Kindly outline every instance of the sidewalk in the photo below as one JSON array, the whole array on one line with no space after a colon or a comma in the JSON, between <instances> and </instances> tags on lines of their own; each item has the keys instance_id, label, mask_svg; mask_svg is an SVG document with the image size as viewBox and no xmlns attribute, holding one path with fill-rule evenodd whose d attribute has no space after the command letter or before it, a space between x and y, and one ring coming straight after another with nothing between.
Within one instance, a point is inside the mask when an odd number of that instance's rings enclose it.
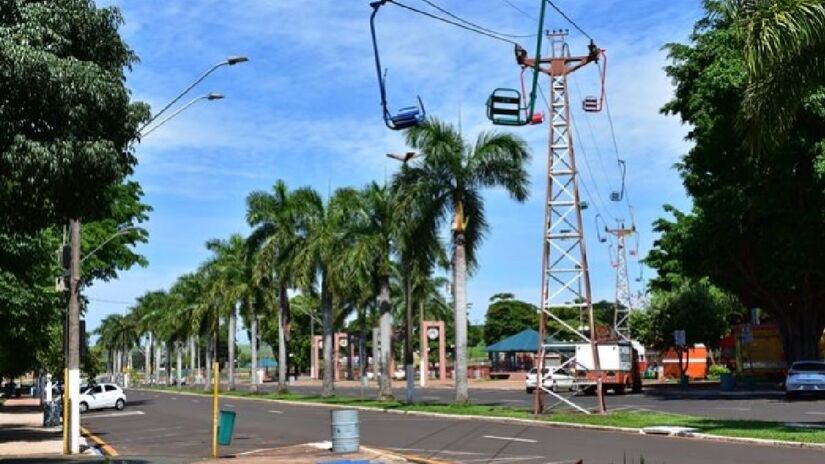
<instances>
[{"instance_id":1,"label":"sidewalk","mask_svg":"<svg viewBox=\"0 0 825 464\"><path fill-rule=\"evenodd\" d=\"M0 457L39 455L62 455L63 449L63 442L62 427L43 427L43 413L38 398L15 398L6 400L0 408ZM81 438L81 451L92 452Z\"/></svg>"}]
</instances>

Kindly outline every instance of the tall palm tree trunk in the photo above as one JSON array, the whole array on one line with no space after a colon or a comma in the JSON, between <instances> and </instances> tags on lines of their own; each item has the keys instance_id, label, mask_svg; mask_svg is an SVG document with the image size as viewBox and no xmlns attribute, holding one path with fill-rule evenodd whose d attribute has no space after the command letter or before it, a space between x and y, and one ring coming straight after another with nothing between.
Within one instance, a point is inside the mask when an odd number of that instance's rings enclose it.
<instances>
[{"instance_id":1,"label":"tall palm tree trunk","mask_svg":"<svg viewBox=\"0 0 825 464\"><path fill-rule=\"evenodd\" d=\"M233 391L235 388L235 343L236 321L236 309L233 305L229 313L228 334L228 390Z\"/></svg>"},{"instance_id":2,"label":"tall palm tree trunk","mask_svg":"<svg viewBox=\"0 0 825 464\"><path fill-rule=\"evenodd\" d=\"M455 243L453 265L454 310L455 332L455 354L453 375L455 384L455 402L459 404L466 404L469 400L467 376L467 312L466 289L466 260L464 236L464 232L455 232Z\"/></svg>"},{"instance_id":3,"label":"tall palm tree trunk","mask_svg":"<svg viewBox=\"0 0 825 464\"><path fill-rule=\"evenodd\" d=\"M363 381L367 374L367 361L369 357L366 354L366 309L364 306L359 312L359 335L358 356L359 376L359 380Z\"/></svg>"},{"instance_id":4,"label":"tall palm tree trunk","mask_svg":"<svg viewBox=\"0 0 825 464\"><path fill-rule=\"evenodd\" d=\"M156 377L153 383L160 383L160 379L161 351L162 348L159 340L156 340L156 343L154 343L154 363L153 372Z\"/></svg>"},{"instance_id":5,"label":"tall palm tree trunk","mask_svg":"<svg viewBox=\"0 0 825 464\"><path fill-rule=\"evenodd\" d=\"M393 354L392 349L392 331L393 321L390 302L389 276L383 276L379 278L379 293L378 297L379 315L380 346L379 351L379 368L380 372L379 381L379 389L378 398L381 400L390 399L393 397L391 381L391 367Z\"/></svg>"},{"instance_id":6,"label":"tall palm tree trunk","mask_svg":"<svg viewBox=\"0 0 825 464\"><path fill-rule=\"evenodd\" d=\"M145 350L144 368L145 374L145 382L149 384L152 372L152 366L151 362L152 356L152 334L153 333L149 332Z\"/></svg>"},{"instance_id":7,"label":"tall palm tree trunk","mask_svg":"<svg viewBox=\"0 0 825 464\"><path fill-rule=\"evenodd\" d=\"M332 296L329 288L329 284L325 270L322 274L322 293L321 297L322 301L323 323L323 354L324 366L322 386L322 397L332 396L334 392L334 375L335 369L333 357L333 350L334 346L333 335L333 313Z\"/></svg>"},{"instance_id":8,"label":"tall palm tree trunk","mask_svg":"<svg viewBox=\"0 0 825 464\"><path fill-rule=\"evenodd\" d=\"M250 388L252 392L257 392L258 390L257 360L258 328L258 324L257 315L254 310L251 316L250 331L251 369L250 368L251 376L251 386Z\"/></svg>"},{"instance_id":9,"label":"tall palm tree trunk","mask_svg":"<svg viewBox=\"0 0 825 464\"><path fill-rule=\"evenodd\" d=\"M189 374L190 384L194 384L196 377L196 357L197 353L194 335L189 335Z\"/></svg>"},{"instance_id":10,"label":"tall palm tree trunk","mask_svg":"<svg viewBox=\"0 0 825 464\"><path fill-rule=\"evenodd\" d=\"M176 374L177 382L177 386L180 387L183 379L182 370L182 353L183 349L182 342L175 342L176 359L176 364L177 376Z\"/></svg>"},{"instance_id":11,"label":"tall palm tree trunk","mask_svg":"<svg viewBox=\"0 0 825 464\"><path fill-rule=\"evenodd\" d=\"M172 368L171 362L172 348L172 344L170 340L165 343L165 359L166 381L166 385L173 385L173 380L171 372Z\"/></svg>"},{"instance_id":12,"label":"tall palm tree trunk","mask_svg":"<svg viewBox=\"0 0 825 464\"><path fill-rule=\"evenodd\" d=\"M289 301L286 286L282 284L279 288L278 339L278 391L283 393L287 391L288 359L288 347L287 345L289 337Z\"/></svg>"},{"instance_id":13,"label":"tall palm tree trunk","mask_svg":"<svg viewBox=\"0 0 825 464\"><path fill-rule=\"evenodd\" d=\"M204 383L204 390L207 391L210 389L210 384L212 376L212 366L213 368L212 353L213 345L211 340L212 336L207 336L206 343L204 348L205 354L205 363L206 361L205 370L206 373Z\"/></svg>"}]
</instances>

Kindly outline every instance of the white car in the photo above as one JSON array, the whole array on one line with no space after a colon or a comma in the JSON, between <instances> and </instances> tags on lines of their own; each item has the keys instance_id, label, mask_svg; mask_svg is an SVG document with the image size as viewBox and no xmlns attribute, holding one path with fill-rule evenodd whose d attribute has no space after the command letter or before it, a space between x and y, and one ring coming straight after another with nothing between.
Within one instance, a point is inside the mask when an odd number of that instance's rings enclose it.
<instances>
[{"instance_id":1,"label":"white car","mask_svg":"<svg viewBox=\"0 0 825 464\"><path fill-rule=\"evenodd\" d=\"M561 389L572 391L575 389L574 382L574 377L571 372L564 368L556 369L551 375L551 368L546 366L543 370L544 374L543 387L555 392ZM537 368L532 368L527 374L525 384L527 394L533 393L536 388L537 382L536 376Z\"/></svg>"},{"instance_id":2,"label":"white car","mask_svg":"<svg viewBox=\"0 0 825 464\"><path fill-rule=\"evenodd\" d=\"M114 384L104 383L105 384L92 385L81 391L80 398L80 412L84 413L90 410L109 408L114 408L118 410L124 410L126 403L126 395L120 387Z\"/></svg>"},{"instance_id":3,"label":"white car","mask_svg":"<svg viewBox=\"0 0 825 464\"><path fill-rule=\"evenodd\" d=\"M786 399L791 400L804 393L825 393L825 362L817 361L798 361L793 363L788 372L785 383L786 395Z\"/></svg>"}]
</instances>

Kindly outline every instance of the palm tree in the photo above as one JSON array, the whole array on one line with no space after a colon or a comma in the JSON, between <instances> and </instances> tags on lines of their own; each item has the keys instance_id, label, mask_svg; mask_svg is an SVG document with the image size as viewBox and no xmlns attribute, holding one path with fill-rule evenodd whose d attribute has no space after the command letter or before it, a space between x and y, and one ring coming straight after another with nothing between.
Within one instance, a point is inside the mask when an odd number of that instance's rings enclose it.
<instances>
[{"instance_id":1,"label":"palm tree","mask_svg":"<svg viewBox=\"0 0 825 464\"><path fill-rule=\"evenodd\" d=\"M379 313L380 350L379 367L379 400L392 399L391 377L393 320L391 300L390 281L393 268L392 255L396 249L398 226L396 216L396 206L389 190L373 182L358 194L357 214L351 216L351 233L352 245L345 250L344 263L363 281L370 282L373 288Z\"/></svg>"},{"instance_id":2,"label":"palm tree","mask_svg":"<svg viewBox=\"0 0 825 464\"><path fill-rule=\"evenodd\" d=\"M212 282L212 295L217 303L221 305L228 322L228 390L235 390L235 335L237 324L237 308L249 294L250 288L248 278L250 274L248 267L247 251L245 239L240 234L232 234L228 240L210 240L206 246L214 255L209 264L216 277Z\"/></svg>"},{"instance_id":3,"label":"palm tree","mask_svg":"<svg viewBox=\"0 0 825 464\"><path fill-rule=\"evenodd\" d=\"M750 81L743 107L743 118L750 142L756 148L776 146L792 126L798 111L812 91L825 84L825 3L821 0L727 0L724 4L723 12L737 18L745 30L745 54Z\"/></svg>"},{"instance_id":4,"label":"palm tree","mask_svg":"<svg viewBox=\"0 0 825 464\"><path fill-rule=\"evenodd\" d=\"M424 154L397 174L395 180L405 202L412 202L420 208L422 223L429 232L428 237L435 237L440 226L450 218L452 255L455 338L455 402L468 403L467 368L467 306L466 289L467 273L475 268L477 250L488 227L484 214L483 188L502 187L517 201L522 202L527 198L529 182L525 165L529 158L529 151L525 142L516 136L495 132L485 132L479 135L474 144L467 144L452 126L431 118L424 123L408 130L406 134L407 144Z\"/></svg>"},{"instance_id":5,"label":"palm tree","mask_svg":"<svg viewBox=\"0 0 825 464\"><path fill-rule=\"evenodd\" d=\"M160 363L158 353L155 349L156 337L157 330L160 324L160 319L162 312L158 310L164 307L166 299L166 293L162 291L151 291L146 293L137 299L137 304L131 311L134 316L138 326L138 330L141 335L147 334L147 341L144 355L144 362L145 380L147 383L156 381L158 377L158 372Z\"/></svg>"},{"instance_id":6,"label":"palm tree","mask_svg":"<svg viewBox=\"0 0 825 464\"><path fill-rule=\"evenodd\" d=\"M306 234L296 250L295 260L296 280L301 288L308 292L314 292L316 278L320 277L321 300L323 332L323 348L324 370L322 388L322 396L331 396L334 391L334 375L335 367L333 363L333 337L334 320L333 301L335 295L345 283L347 271L341 262L342 251L348 246L348 223L357 207L358 201L358 192L352 188L338 189L326 204L314 190L306 189L297 204L302 229Z\"/></svg>"},{"instance_id":7,"label":"palm tree","mask_svg":"<svg viewBox=\"0 0 825 464\"><path fill-rule=\"evenodd\" d=\"M278 321L278 388L281 393L287 391L288 359L290 335L290 311L288 290L295 287L296 271L296 254L306 236L306 232L302 226L302 206L313 200L304 198L313 195L307 188L290 192L285 182L280 180L273 186L272 193L259 191L253 192L247 197L247 223L254 228L248 240L248 246L257 253L258 257L253 272L259 287L266 287L267 283L272 283L274 287L270 293L276 293L279 306Z\"/></svg>"},{"instance_id":8,"label":"palm tree","mask_svg":"<svg viewBox=\"0 0 825 464\"><path fill-rule=\"evenodd\" d=\"M128 365L128 358L132 348L136 344L139 339L139 335L137 325L134 318L130 315L110 314L104 318L95 333L100 335L99 343L105 348L109 355L109 362L111 378L119 378L123 371Z\"/></svg>"}]
</instances>

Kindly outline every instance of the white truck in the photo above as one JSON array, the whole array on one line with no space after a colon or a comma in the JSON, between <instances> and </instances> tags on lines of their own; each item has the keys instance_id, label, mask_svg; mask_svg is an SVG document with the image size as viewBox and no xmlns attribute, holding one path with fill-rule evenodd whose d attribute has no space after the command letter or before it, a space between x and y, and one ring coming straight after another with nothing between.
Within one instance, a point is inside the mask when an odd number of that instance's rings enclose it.
<instances>
[{"instance_id":1,"label":"white truck","mask_svg":"<svg viewBox=\"0 0 825 464\"><path fill-rule=\"evenodd\" d=\"M613 390L617 394L623 394L629 389L635 392L641 391L642 386L639 362L639 350L634 347L634 343L625 341L603 341L598 343L598 348L602 383L604 388ZM594 393L598 377L593 359L593 352L590 343L575 344L575 372L577 389L589 393Z\"/></svg>"}]
</instances>

